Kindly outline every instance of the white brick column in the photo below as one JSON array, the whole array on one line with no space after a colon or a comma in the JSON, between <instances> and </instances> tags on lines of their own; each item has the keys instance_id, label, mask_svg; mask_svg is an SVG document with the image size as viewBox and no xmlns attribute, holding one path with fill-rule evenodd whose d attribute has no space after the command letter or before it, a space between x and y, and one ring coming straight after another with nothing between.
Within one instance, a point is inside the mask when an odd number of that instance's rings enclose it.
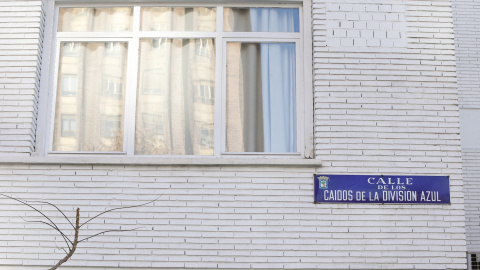
<instances>
[{"instance_id":1,"label":"white brick column","mask_svg":"<svg viewBox=\"0 0 480 270\"><path fill-rule=\"evenodd\" d=\"M44 18L42 1L0 1L0 8L0 125L0 155L30 155L34 149L37 112L37 107L39 84L41 55L43 34L43 24Z\"/></svg>"}]
</instances>

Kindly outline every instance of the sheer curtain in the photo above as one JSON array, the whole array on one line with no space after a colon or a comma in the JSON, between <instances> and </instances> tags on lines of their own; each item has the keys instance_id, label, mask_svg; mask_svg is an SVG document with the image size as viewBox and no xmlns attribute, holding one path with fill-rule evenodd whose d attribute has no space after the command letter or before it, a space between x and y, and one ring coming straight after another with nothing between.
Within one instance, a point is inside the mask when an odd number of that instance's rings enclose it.
<instances>
[{"instance_id":1,"label":"sheer curtain","mask_svg":"<svg viewBox=\"0 0 480 270\"><path fill-rule=\"evenodd\" d=\"M295 152L296 148L295 89L295 45L290 43L283 44L279 43L272 43L270 44L261 44L261 59L263 115L264 147L264 152Z\"/></svg>"},{"instance_id":2,"label":"sheer curtain","mask_svg":"<svg viewBox=\"0 0 480 270\"><path fill-rule=\"evenodd\" d=\"M290 43L264 43L260 45L261 49L262 94L263 106L264 152L296 152L295 99L295 45ZM297 9L265 8L250 8L252 31L261 32L293 32L298 31L298 25L294 22L298 21Z\"/></svg>"},{"instance_id":3,"label":"sheer curtain","mask_svg":"<svg viewBox=\"0 0 480 270\"><path fill-rule=\"evenodd\" d=\"M227 143L226 148L227 152L264 152L281 153L296 152L296 71L295 43L282 42L275 43L267 42L248 43L243 42L228 42L227 47ZM252 8L248 10L233 11L234 16L232 29L246 29L257 32L294 32L298 26L298 10L294 9L266 8ZM236 21L244 21L238 27Z\"/></svg>"},{"instance_id":4,"label":"sheer curtain","mask_svg":"<svg viewBox=\"0 0 480 270\"><path fill-rule=\"evenodd\" d=\"M144 155L213 155L213 145L209 142L213 140L214 103L206 97L207 93L202 89L214 87L214 66L215 52L213 39L150 39L146 38L140 40L140 56L137 92L135 147L135 154Z\"/></svg>"}]
</instances>

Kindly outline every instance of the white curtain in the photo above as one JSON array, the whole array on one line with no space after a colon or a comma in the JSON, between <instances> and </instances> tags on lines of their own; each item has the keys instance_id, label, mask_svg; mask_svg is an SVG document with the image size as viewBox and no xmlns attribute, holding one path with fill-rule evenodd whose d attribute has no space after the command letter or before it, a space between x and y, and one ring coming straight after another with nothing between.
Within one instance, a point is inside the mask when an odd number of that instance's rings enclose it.
<instances>
[{"instance_id":1,"label":"white curtain","mask_svg":"<svg viewBox=\"0 0 480 270\"><path fill-rule=\"evenodd\" d=\"M249 11L250 16L250 20L252 32L298 32L299 27L298 24L299 20L298 16L298 9L274 8L250 8Z\"/></svg>"},{"instance_id":2,"label":"white curtain","mask_svg":"<svg viewBox=\"0 0 480 270\"><path fill-rule=\"evenodd\" d=\"M296 152L296 71L295 44L290 42L259 42L253 43L241 42L228 42L227 47L227 139L226 151L231 152L268 152L281 153ZM242 22L242 28L257 32L291 32L298 31L298 9L260 8L252 8L247 11L243 10L236 12L235 21Z\"/></svg>"},{"instance_id":3,"label":"white curtain","mask_svg":"<svg viewBox=\"0 0 480 270\"><path fill-rule=\"evenodd\" d=\"M296 109L295 100L295 46L291 43L272 43L268 44L261 44L262 93L263 107L264 152L296 152L296 122L295 115Z\"/></svg>"}]
</instances>

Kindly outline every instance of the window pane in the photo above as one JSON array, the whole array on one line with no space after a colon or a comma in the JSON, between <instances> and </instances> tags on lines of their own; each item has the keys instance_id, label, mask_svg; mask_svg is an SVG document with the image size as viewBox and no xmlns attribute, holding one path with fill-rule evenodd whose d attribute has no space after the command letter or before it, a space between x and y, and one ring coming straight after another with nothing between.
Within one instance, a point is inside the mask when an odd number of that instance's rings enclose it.
<instances>
[{"instance_id":1,"label":"window pane","mask_svg":"<svg viewBox=\"0 0 480 270\"><path fill-rule=\"evenodd\" d=\"M132 31L132 22L133 8L129 7L116 7L112 8L60 8L59 13L58 32L107 32Z\"/></svg>"},{"instance_id":2,"label":"window pane","mask_svg":"<svg viewBox=\"0 0 480 270\"><path fill-rule=\"evenodd\" d=\"M229 42L227 46L227 104L226 127L226 152L260 152L277 153L296 152L296 108L295 95L296 91L295 68L295 43L251 43Z\"/></svg>"},{"instance_id":3,"label":"window pane","mask_svg":"<svg viewBox=\"0 0 480 270\"><path fill-rule=\"evenodd\" d=\"M189 8L181 7L146 7L141 9L141 30L144 31L216 31L216 8L196 7Z\"/></svg>"},{"instance_id":4,"label":"window pane","mask_svg":"<svg viewBox=\"0 0 480 270\"><path fill-rule=\"evenodd\" d=\"M64 96L75 96L77 93L77 76L75 75L70 75L64 74L63 74L61 79L60 77L61 85L61 95Z\"/></svg>"},{"instance_id":5,"label":"window pane","mask_svg":"<svg viewBox=\"0 0 480 270\"><path fill-rule=\"evenodd\" d=\"M245 32L299 32L299 9L293 8L224 8L224 31Z\"/></svg>"},{"instance_id":6,"label":"window pane","mask_svg":"<svg viewBox=\"0 0 480 270\"><path fill-rule=\"evenodd\" d=\"M105 42L78 42L74 45L65 46L62 42L61 47L59 67L56 113L55 115L53 151L122 151L123 145L124 99L125 93L127 42L116 42L118 54L112 55L108 53L108 47ZM75 77L75 95L65 95L65 88L73 84L71 79ZM70 47L75 47L77 52L73 54L68 51Z\"/></svg>"},{"instance_id":7,"label":"window pane","mask_svg":"<svg viewBox=\"0 0 480 270\"><path fill-rule=\"evenodd\" d=\"M76 115L66 114L62 114L61 117L61 136L64 137L75 137L75 127Z\"/></svg>"},{"instance_id":8,"label":"window pane","mask_svg":"<svg viewBox=\"0 0 480 270\"><path fill-rule=\"evenodd\" d=\"M148 155L213 155L213 137L214 103L213 104L215 65L215 51L213 39L164 39L160 42L155 39L140 39L140 52L137 97L135 148L135 154Z\"/></svg>"}]
</instances>

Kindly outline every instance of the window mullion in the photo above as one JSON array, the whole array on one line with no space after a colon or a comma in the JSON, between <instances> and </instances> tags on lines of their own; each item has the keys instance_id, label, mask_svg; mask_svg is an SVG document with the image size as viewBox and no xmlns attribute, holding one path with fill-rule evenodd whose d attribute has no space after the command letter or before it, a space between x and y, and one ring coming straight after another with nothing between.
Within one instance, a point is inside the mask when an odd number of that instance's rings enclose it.
<instances>
[{"instance_id":1,"label":"window mullion","mask_svg":"<svg viewBox=\"0 0 480 270\"><path fill-rule=\"evenodd\" d=\"M131 40L129 45L127 74L127 81L126 98L125 102L126 110L124 134L126 135L125 142L126 149L127 155L134 155L135 147L136 113L136 101L138 65L139 45L139 39L136 37Z\"/></svg>"},{"instance_id":2,"label":"window mullion","mask_svg":"<svg viewBox=\"0 0 480 270\"><path fill-rule=\"evenodd\" d=\"M128 57L127 61L128 65L127 70L127 82L125 106L125 126L124 130L125 138L125 147L127 155L134 155L135 148L136 112L136 96L137 84L139 45L139 39L136 34L130 41L129 46ZM140 26L140 7L135 5L133 12L133 33L138 33Z\"/></svg>"},{"instance_id":3,"label":"window mullion","mask_svg":"<svg viewBox=\"0 0 480 270\"><path fill-rule=\"evenodd\" d=\"M296 115L296 129L297 137L296 135L297 141L297 152L299 152L303 155L304 147L305 143L304 139L305 135L305 124L304 120L305 114L305 106L304 91L299 91L299 89L305 89L302 76L303 76L303 51L302 42L298 41L295 42L296 52L296 72L295 76L296 78L296 109L295 107Z\"/></svg>"},{"instance_id":4,"label":"window mullion","mask_svg":"<svg viewBox=\"0 0 480 270\"><path fill-rule=\"evenodd\" d=\"M140 20L141 22L140 6L134 6L133 13L133 23L132 28L133 32L137 32L140 31Z\"/></svg>"},{"instance_id":5,"label":"window mullion","mask_svg":"<svg viewBox=\"0 0 480 270\"><path fill-rule=\"evenodd\" d=\"M222 37L223 29L223 6L218 6L217 9L216 35L215 44L216 48L215 71L215 93L214 124L214 156L220 156L220 153L224 151L223 148L225 144L224 141L224 137L225 131L223 122L225 110L224 111L225 89L224 84L222 78L223 78L224 66L223 59L225 58L224 56L223 35Z\"/></svg>"},{"instance_id":6,"label":"window mullion","mask_svg":"<svg viewBox=\"0 0 480 270\"><path fill-rule=\"evenodd\" d=\"M55 63L57 63L54 70L53 88L52 95L52 104L57 104L57 100L59 77L58 72L59 74L59 68L60 52L61 48L60 43L61 45L61 40L57 39L55 48L56 48L55 53ZM58 110L57 106L52 106L51 114L49 116L49 136L47 136L48 140L48 144L47 148L49 152L53 151L54 129L55 117L57 109Z\"/></svg>"}]
</instances>

